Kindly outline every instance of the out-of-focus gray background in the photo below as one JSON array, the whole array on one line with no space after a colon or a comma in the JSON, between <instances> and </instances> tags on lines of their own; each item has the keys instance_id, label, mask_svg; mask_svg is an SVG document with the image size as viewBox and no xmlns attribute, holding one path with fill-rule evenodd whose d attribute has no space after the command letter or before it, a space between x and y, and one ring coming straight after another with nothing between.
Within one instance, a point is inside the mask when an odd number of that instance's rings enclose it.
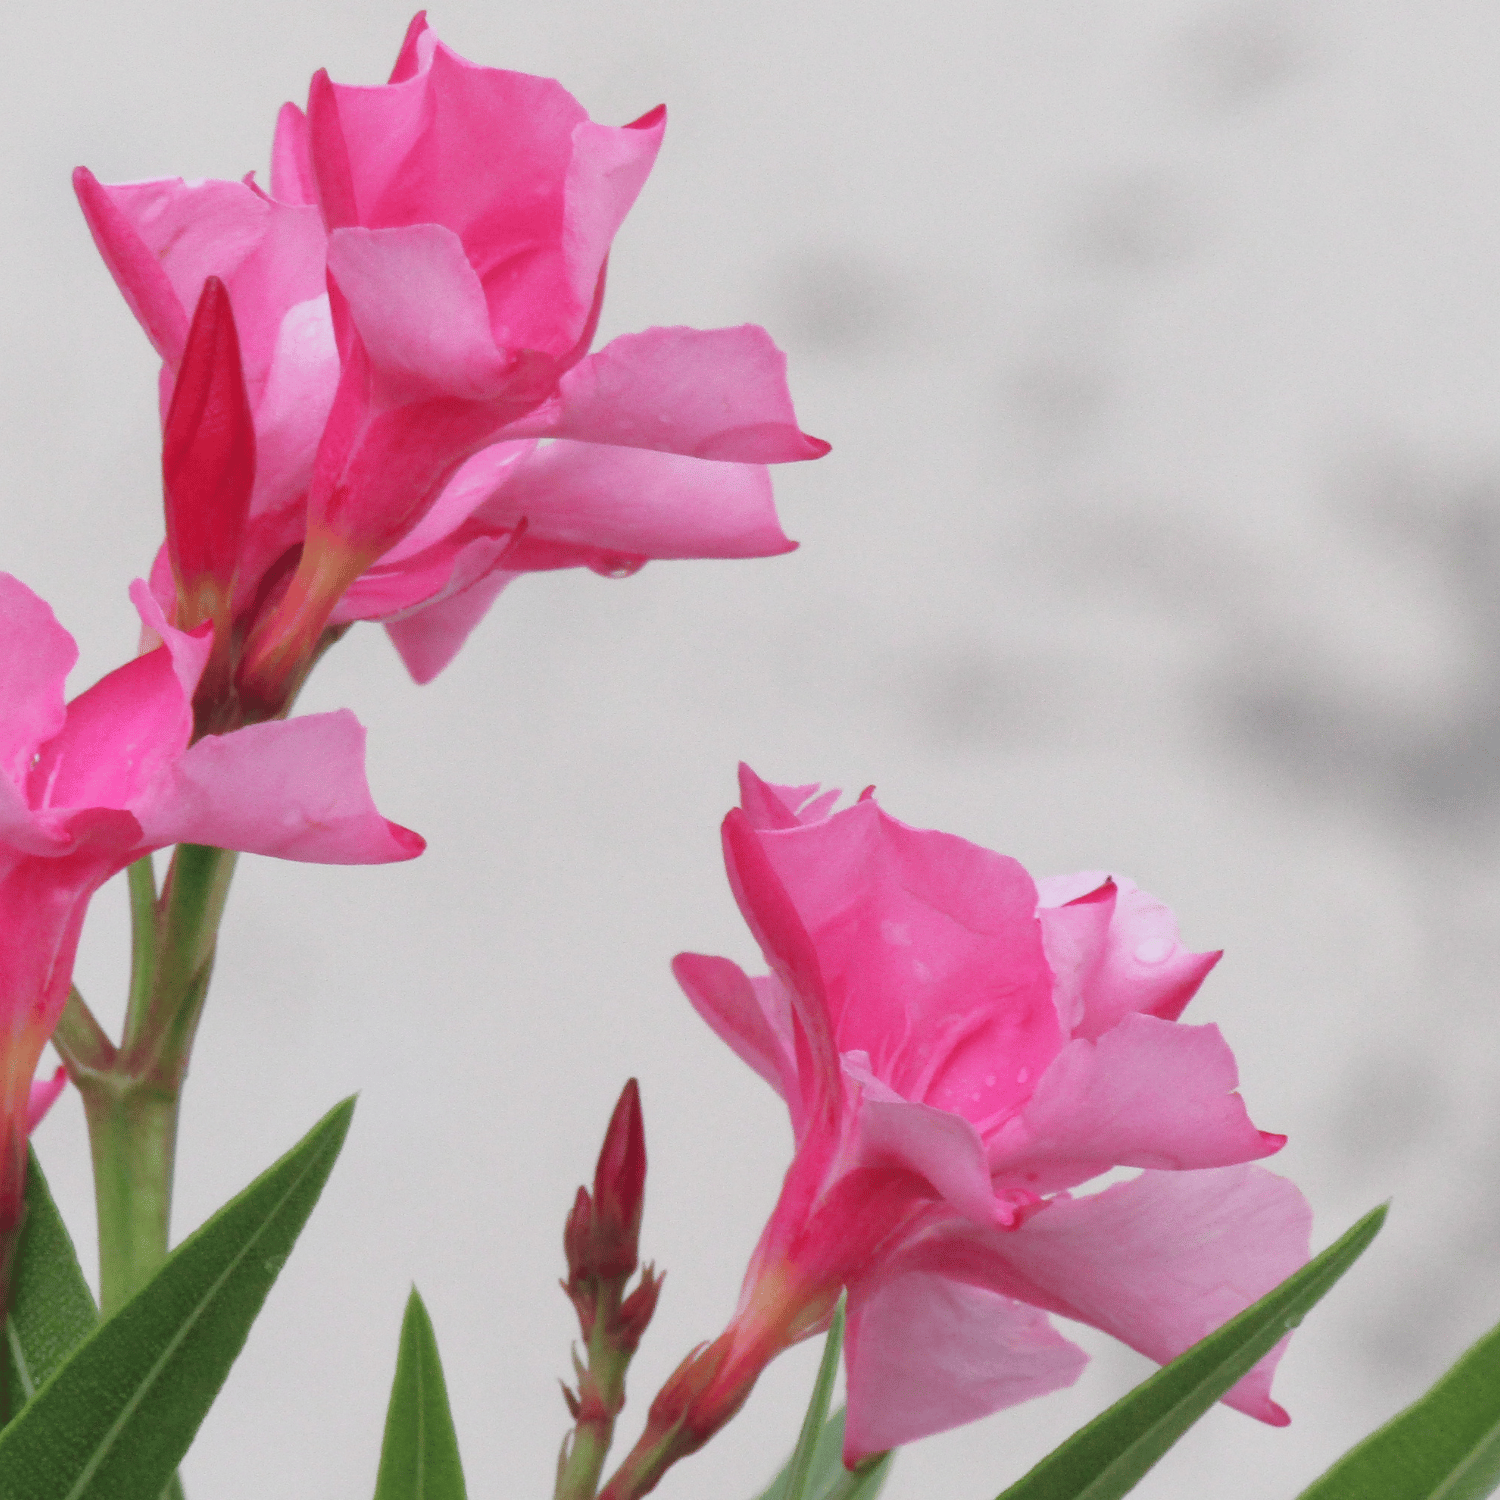
<instances>
[{"instance_id":1,"label":"out-of-focus gray background","mask_svg":"<svg viewBox=\"0 0 1500 1500\"><path fill-rule=\"evenodd\" d=\"M616 244L603 337L651 324L764 322L788 351L803 425L835 444L828 460L779 472L780 511L801 552L764 563L655 564L627 583L572 572L522 580L436 685L413 688L377 629L357 630L318 671L305 707L353 706L370 727L371 777L384 810L431 840L416 865L357 871L243 862L184 1112L177 1228L186 1233L348 1091L363 1091L349 1147L184 1471L197 1500L369 1494L404 1295L415 1278L435 1317L476 1500L549 1495L572 1325L560 1292L560 1224L624 1077L641 1077L652 1159L645 1248L670 1271L622 1433L688 1345L719 1330L788 1155L780 1105L694 1018L666 971L680 947L755 957L720 873L717 832L740 756L772 778L877 786L893 813L1015 853L1039 874L1102 866L1128 873L1175 906L1190 944L1228 950L1190 1015L1224 1026L1256 1121L1292 1137L1278 1164L1315 1203L1319 1245L1390 1195L1388 1231L1294 1340L1277 1388L1295 1423L1281 1432L1216 1409L1140 1488L1142 1496L1288 1495L1431 1380L1500 1313L1500 605L1497 10L1479 0L1139 0L1133 4L944 0L856 8L813 0L451 3L433 9L438 34L470 58L562 78L598 118L618 124L665 99L672 118L658 168ZM134 648L126 585L159 539L153 358L95 255L67 182L80 161L106 180L264 170L275 110L322 64L344 81L383 81L409 15L394 2L58 3L13 12L3 66L1 563L43 593L81 640L80 688ZM889 1495L986 1497L1147 1372L1146 1361L1085 1332L1096 1359L1076 1389L916 1446L901 1459ZM668 1499L750 1496L789 1444L817 1351L803 1348L774 1368L735 1425L660 1487ZM36 1143L88 1260L92 1233L81 1110L65 1098ZM118 1015L126 938L122 889L97 898L78 977L97 1009Z\"/></svg>"}]
</instances>

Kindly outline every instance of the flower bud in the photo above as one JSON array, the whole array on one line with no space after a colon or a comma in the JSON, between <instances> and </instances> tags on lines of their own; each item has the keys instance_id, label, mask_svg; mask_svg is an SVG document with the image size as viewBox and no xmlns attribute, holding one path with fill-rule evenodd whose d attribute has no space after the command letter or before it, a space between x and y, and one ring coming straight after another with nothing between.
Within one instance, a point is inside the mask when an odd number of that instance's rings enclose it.
<instances>
[{"instance_id":1,"label":"flower bud","mask_svg":"<svg viewBox=\"0 0 1500 1500\"><path fill-rule=\"evenodd\" d=\"M643 1209L646 1166L644 1131L637 1082L632 1078L626 1085L612 1115L597 1164L592 1195L580 1187L565 1228L564 1243L569 1272L568 1289L575 1302L587 1281L625 1281L635 1270L638 1260L638 1242Z\"/></svg>"},{"instance_id":2,"label":"flower bud","mask_svg":"<svg viewBox=\"0 0 1500 1500\"><path fill-rule=\"evenodd\" d=\"M223 281L212 275L206 279L195 310L164 427L162 457L167 546L177 590L176 627L190 631L206 620L227 626L229 604L255 476L255 437L232 308Z\"/></svg>"}]
</instances>

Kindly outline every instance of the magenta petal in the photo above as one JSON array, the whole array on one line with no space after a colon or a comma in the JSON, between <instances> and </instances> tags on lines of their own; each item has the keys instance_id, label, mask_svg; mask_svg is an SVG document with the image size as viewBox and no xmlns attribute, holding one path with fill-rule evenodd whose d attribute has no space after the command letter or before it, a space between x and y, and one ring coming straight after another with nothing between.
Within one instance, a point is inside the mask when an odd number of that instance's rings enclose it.
<instances>
[{"instance_id":1,"label":"magenta petal","mask_svg":"<svg viewBox=\"0 0 1500 1500\"><path fill-rule=\"evenodd\" d=\"M33 1081L30 1087L26 1126L28 1134L35 1129L64 1090L68 1081L65 1068L59 1066L50 1079Z\"/></svg>"},{"instance_id":2,"label":"magenta petal","mask_svg":"<svg viewBox=\"0 0 1500 1500\"><path fill-rule=\"evenodd\" d=\"M990 1238L998 1253L1073 1317L1105 1331L1162 1364L1169 1361L1279 1284L1308 1260L1311 1212L1298 1189L1286 1180L1254 1166L1237 1166L1185 1173L1152 1172L1094 1195L1051 1203L1016 1230ZM1272 1374L1284 1348L1283 1341L1224 1396L1225 1403L1275 1426L1290 1420L1269 1395Z\"/></svg>"},{"instance_id":3,"label":"magenta petal","mask_svg":"<svg viewBox=\"0 0 1500 1500\"><path fill-rule=\"evenodd\" d=\"M724 958L684 953L673 958L672 972L697 1012L716 1034L790 1104L797 1101L796 1068L790 1040L790 1004L775 979L751 980L736 963Z\"/></svg>"},{"instance_id":4,"label":"magenta petal","mask_svg":"<svg viewBox=\"0 0 1500 1500\"><path fill-rule=\"evenodd\" d=\"M820 457L829 445L800 432L786 384L786 358L761 327L745 325L715 330L663 326L616 339L563 375L555 398L507 430L506 437L552 436L743 463L777 463Z\"/></svg>"},{"instance_id":5,"label":"magenta petal","mask_svg":"<svg viewBox=\"0 0 1500 1500\"><path fill-rule=\"evenodd\" d=\"M735 558L779 555L794 548L778 524L768 472L763 465L705 461L672 454L560 440L505 468L495 492L473 512L476 523L512 530L524 517L530 538L577 546L585 556L602 551L653 559Z\"/></svg>"},{"instance_id":6,"label":"magenta petal","mask_svg":"<svg viewBox=\"0 0 1500 1500\"><path fill-rule=\"evenodd\" d=\"M381 863L409 859L421 852L425 842L418 835L381 817L371 798L364 771L365 730L348 710L255 725L225 735L205 737L183 754L150 799L136 811L148 842L154 847L176 842L191 842L296 860L333 864Z\"/></svg>"},{"instance_id":7,"label":"magenta petal","mask_svg":"<svg viewBox=\"0 0 1500 1500\"><path fill-rule=\"evenodd\" d=\"M989 1159L996 1181L1043 1193L1080 1183L1117 1164L1178 1170L1221 1166L1260 1158L1278 1149L1284 1138L1266 1136L1252 1125L1236 1089L1239 1078L1233 1056L1215 1025L1189 1026L1131 1014L1096 1041L1070 1041L1039 1080L1030 1101L989 1140Z\"/></svg>"},{"instance_id":8,"label":"magenta petal","mask_svg":"<svg viewBox=\"0 0 1500 1500\"><path fill-rule=\"evenodd\" d=\"M1073 1384L1088 1361L1083 1351L1056 1332L1042 1312L997 1293L919 1270L878 1278L871 1290L851 1287L846 1344L848 1400L843 1461L851 1465L868 1456L962 1424Z\"/></svg>"},{"instance_id":9,"label":"magenta petal","mask_svg":"<svg viewBox=\"0 0 1500 1500\"><path fill-rule=\"evenodd\" d=\"M72 636L58 623L51 608L29 588L9 574L0 574L0 699L5 711L0 720L0 778L7 777L17 786L24 783L37 747L57 733L65 719L64 682L78 655Z\"/></svg>"},{"instance_id":10,"label":"magenta petal","mask_svg":"<svg viewBox=\"0 0 1500 1500\"><path fill-rule=\"evenodd\" d=\"M867 799L817 822L756 834L811 939L825 980L840 1052L867 1052L873 1072L903 1098L959 1114L982 1127L1022 1104L1063 1043L1035 912L1035 885L1017 862L951 835L907 827Z\"/></svg>"}]
</instances>

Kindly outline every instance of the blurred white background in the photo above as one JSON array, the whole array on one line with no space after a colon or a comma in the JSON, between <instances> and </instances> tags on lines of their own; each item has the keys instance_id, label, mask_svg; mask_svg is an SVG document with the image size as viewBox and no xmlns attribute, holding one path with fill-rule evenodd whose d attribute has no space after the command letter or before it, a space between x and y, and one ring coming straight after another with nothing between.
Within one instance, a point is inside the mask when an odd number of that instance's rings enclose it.
<instances>
[{"instance_id":1,"label":"blurred white background","mask_svg":"<svg viewBox=\"0 0 1500 1500\"><path fill-rule=\"evenodd\" d=\"M877 786L891 812L1014 853L1040 874L1101 865L1129 874L1177 908L1189 944L1228 951L1188 1018L1222 1023L1257 1124L1292 1136L1277 1165L1310 1195L1322 1246L1377 1200L1395 1198L1387 1232L1292 1342L1277 1389L1295 1422L1279 1432L1218 1408L1140 1486L1142 1497L1292 1494L1500 1317L1500 857L1500 526L1497 9L1478 0L1154 0L885 4L451 0L431 12L438 34L469 58L561 78L598 119L620 124L665 99L672 121L657 169L616 244L602 338L654 323L765 323L789 352L802 425L835 444L829 459L778 473L782 519L803 550L772 562L653 565L627 583L571 572L521 580L437 684L413 688L378 629L356 630L316 673L305 707L352 706L370 727L371 775L383 810L431 840L417 864L365 871L242 862L184 1112L177 1228L185 1234L351 1090L362 1097L346 1153L184 1470L193 1500L359 1500L371 1491L402 1303L414 1278L434 1314L475 1500L550 1495L572 1314L559 1291L561 1222L625 1076L641 1077L651 1158L645 1250L670 1272L621 1433L690 1344L719 1330L788 1155L782 1107L695 1019L666 970L681 947L756 958L720 872L717 831L740 756L774 779ZM275 110L322 64L343 81L383 82L410 13L389 0L243 4L58 0L9 14L2 110L3 565L42 592L81 641L76 691L134 649L126 582L147 567L160 534L153 356L96 256L67 182L79 162L105 179L265 171ZM887 1494L987 1498L1150 1367L1084 1331L1096 1359L1076 1389L909 1449ZM806 1347L777 1365L728 1432L661 1485L663 1497L750 1497L789 1445L817 1353ZM36 1141L89 1265L93 1230L81 1108L66 1097ZM126 901L118 885L96 899L78 979L97 1010L120 1013Z\"/></svg>"}]
</instances>

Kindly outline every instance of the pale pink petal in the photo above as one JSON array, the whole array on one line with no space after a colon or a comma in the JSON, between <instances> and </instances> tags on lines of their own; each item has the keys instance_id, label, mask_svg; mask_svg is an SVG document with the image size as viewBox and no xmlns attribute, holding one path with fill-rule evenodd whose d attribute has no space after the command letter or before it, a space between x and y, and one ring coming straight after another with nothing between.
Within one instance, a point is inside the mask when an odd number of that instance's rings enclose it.
<instances>
[{"instance_id":1,"label":"pale pink petal","mask_svg":"<svg viewBox=\"0 0 1500 1500\"><path fill-rule=\"evenodd\" d=\"M503 485L510 469L529 458L538 445L533 439L489 445L474 455L457 470L438 498L416 526L380 560L382 566L390 566L404 561L434 545L450 539L477 508Z\"/></svg>"},{"instance_id":2,"label":"pale pink petal","mask_svg":"<svg viewBox=\"0 0 1500 1500\"><path fill-rule=\"evenodd\" d=\"M328 270L346 301L375 373L375 403L386 407L443 395L479 402L496 396L506 381L508 367L492 336L482 287L456 233L442 224L430 223L388 229L344 228L333 231L328 248Z\"/></svg>"},{"instance_id":3,"label":"pale pink petal","mask_svg":"<svg viewBox=\"0 0 1500 1500\"><path fill-rule=\"evenodd\" d=\"M474 513L475 522L498 528L514 527L525 518L528 537L579 549L579 560L586 563L600 552L644 559L735 558L777 555L795 549L778 524L768 472L761 464L712 462L665 453L560 440L507 467L496 490Z\"/></svg>"},{"instance_id":4,"label":"pale pink petal","mask_svg":"<svg viewBox=\"0 0 1500 1500\"><path fill-rule=\"evenodd\" d=\"M1116 1165L1179 1170L1222 1166L1263 1157L1280 1148L1286 1138L1259 1132L1251 1123L1239 1094L1235 1059L1216 1026L1188 1026L1132 1014L1095 1041L1075 1039L1059 1052L1018 1114L989 1136L989 1161L997 1182L1045 1194L1082 1182Z\"/></svg>"},{"instance_id":5,"label":"pale pink petal","mask_svg":"<svg viewBox=\"0 0 1500 1500\"><path fill-rule=\"evenodd\" d=\"M65 1068L60 1065L49 1079L33 1081L30 1087L26 1128L28 1134L35 1129L64 1090L68 1081Z\"/></svg>"},{"instance_id":6,"label":"pale pink petal","mask_svg":"<svg viewBox=\"0 0 1500 1500\"><path fill-rule=\"evenodd\" d=\"M1089 991L1108 946L1109 929L1117 898L1117 888L1107 877L1100 886L1056 906L1048 903L1045 882L1038 882L1038 914L1046 956L1054 977L1054 1000L1062 1029L1071 1038L1084 1024Z\"/></svg>"},{"instance_id":7,"label":"pale pink petal","mask_svg":"<svg viewBox=\"0 0 1500 1500\"><path fill-rule=\"evenodd\" d=\"M758 464L817 458L828 451L828 444L800 432L786 384L786 358L761 327L746 325L715 330L665 326L618 338L562 376L556 397L508 429L506 437L548 436L682 454L699 458Z\"/></svg>"},{"instance_id":8,"label":"pale pink petal","mask_svg":"<svg viewBox=\"0 0 1500 1500\"><path fill-rule=\"evenodd\" d=\"M862 801L819 822L756 834L816 949L840 1051L862 1050L870 1055L873 1071L904 1098L950 1111L979 1124L1001 1118L1025 1100L1063 1042L1035 914L1035 886L1019 863L951 835L911 828L885 815L873 800Z\"/></svg>"},{"instance_id":9,"label":"pale pink petal","mask_svg":"<svg viewBox=\"0 0 1500 1500\"><path fill-rule=\"evenodd\" d=\"M386 630L393 644L414 681L420 685L431 681L451 662L501 592L518 575L496 570L467 589L406 617L387 623Z\"/></svg>"},{"instance_id":10,"label":"pale pink petal","mask_svg":"<svg viewBox=\"0 0 1500 1500\"><path fill-rule=\"evenodd\" d=\"M796 1064L789 1040L788 1018L783 1018L780 1025L774 1024L765 1007L779 997L784 1012L790 1009L787 1000L770 989L774 981L762 981L759 994L753 981L732 960L683 952L674 958L671 970L697 1012L713 1031L789 1103L797 1102Z\"/></svg>"},{"instance_id":11,"label":"pale pink petal","mask_svg":"<svg viewBox=\"0 0 1500 1500\"><path fill-rule=\"evenodd\" d=\"M951 1428L1073 1384L1087 1362L1085 1353L1053 1330L1043 1312L989 1290L918 1270L879 1279L868 1289L856 1283L851 1287L845 1348L848 1394L843 1461L851 1465L870 1455Z\"/></svg>"},{"instance_id":12,"label":"pale pink petal","mask_svg":"<svg viewBox=\"0 0 1500 1500\"><path fill-rule=\"evenodd\" d=\"M1096 949L1095 964L1087 985L1085 1015L1078 1034L1096 1036L1130 1013L1148 1014L1175 1021L1221 956L1220 952L1194 953L1180 941L1176 919L1168 907L1121 876L1111 881L1118 891L1106 940ZM1054 915L1060 916L1071 908L1064 907Z\"/></svg>"},{"instance_id":13,"label":"pale pink petal","mask_svg":"<svg viewBox=\"0 0 1500 1500\"><path fill-rule=\"evenodd\" d=\"M992 1235L989 1241L999 1255L1072 1317L1099 1328L1164 1364L1278 1285L1308 1260L1311 1212L1298 1189L1288 1181L1254 1166L1236 1166L1190 1173L1153 1172L1090 1196L1052 1202L1016 1230ZM1290 1420L1269 1395L1272 1374L1285 1344L1279 1344L1224 1396L1226 1403L1275 1426Z\"/></svg>"},{"instance_id":14,"label":"pale pink petal","mask_svg":"<svg viewBox=\"0 0 1500 1500\"><path fill-rule=\"evenodd\" d=\"M64 682L78 655L73 638L57 621L49 605L12 575L0 573L0 702L5 708L0 720L0 778L23 784L38 746L58 732L65 719Z\"/></svg>"},{"instance_id":15,"label":"pale pink petal","mask_svg":"<svg viewBox=\"0 0 1500 1500\"><path fill-rule=\"evenodd\" d=\"M150 846L191 842L303 861L334 864L382 863L413 858L425 844L418 835L380 817L371 798L364 771L365 730L350 711L341 711L251 726L223 736L208 736L187 750L136 811Z\"/></svg>"}]
</instances>

